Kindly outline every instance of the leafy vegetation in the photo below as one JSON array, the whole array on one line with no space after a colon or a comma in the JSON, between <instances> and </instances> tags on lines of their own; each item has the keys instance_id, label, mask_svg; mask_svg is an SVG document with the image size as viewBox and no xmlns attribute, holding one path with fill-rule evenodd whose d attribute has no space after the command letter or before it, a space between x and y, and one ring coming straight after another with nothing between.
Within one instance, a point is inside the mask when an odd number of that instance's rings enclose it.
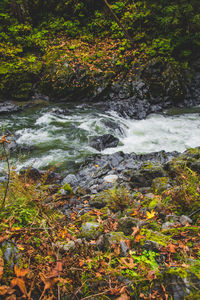
<instances>
[{"instance_id":1,"label":"leafy vegetation","mask_svg":"<svg viewBox=\"0 0 200 300\"><path fill-rule=\"evenodd\" d=\"M75 200L83 202L83 207L88 207L88 201L83 192L74 194L69 184L62 186L48 184L49 171L42 176L32 177L29 168L25 173L17 174L8 164L9 174L9 186L2 183L0 187L1 202L0 219L0 277L1 281L0 292L1 297L53 299L61 299L66 296L72 299L133 299L170 299L174 292L173 286L177 284L184 289L184 281L189 282L189 292L183 292L184 299L192 299L199 289L200 271L200 256L199 233L200 225L198 199L200 186L199 173L193 171L186 165L191 158L194 163L194 157L198 160L199 154L198 149L190 149L188 153L188 157L182 167L176 168L176 172L169 173L171 186L166 185L169 181L166 176L153 183L151 197L145 197L136 190L130 191L123 187L116 187L99 194L95 199L105 201L106 206L100 209L90 209L83 215L77 210L72 209L68 218L59 211L67 201ZM3 136L0 143L3 148L2 158L8 162L5 145L10 142L8 137ZM177 164L180 158L184 161L181 156L175 159ZM156 188L160 182L162 189ZM67 191L62 196L61 189ZM171 161L171 165L175 166L175 161Z\"/></svg>"},{"instance_id":2,"label":"leafy vegetation","mask_svg":"<svg viewBox=\"0 0 200 300\"><path fill-rule=\"evenodd\" d=\"M68 84L74 84L78 65L89 74L91 69L104 71L105 67L107 71L111 69L116 77L120 76L120 72L126 72L132 69L135 62L139 59L143 64L147 60L158 57L168 61L177 61L186 65L198 55L200 44L200 12L198 0L187 1L181 0L178 4L176 0L170 1L156 1L144 0L131 2L127 0L119 1L96 1L92 0L82 1L71 0L67 1L55 1L3 0L0 5L0 21L1 25L0 36L0 52L1 60L0 75L1 83L0 90L4 98L8 95L15 99L27 99L33 92L33 86L35 82L39 82L46 63L46 59L50 49L56 56L56 60L62 62L64 55L58 55L61 48L66 55L63 63L68 63L71 77L75 77ZM94 83L95 73L90 76L91 84ZM18 95L17 86L23 82ZM59 82L55 89L63 89ZM94 49L98 43L102 50ZM116 46L108 49L109 44ZM77 84L85 84L77 80ZM10 88L16 81L16 86ZM74 65L77 67L73 73ZM88 53L88 48L93 50ZM58 68L59 73L62 69Z\"/></svg>"}]
</instances>

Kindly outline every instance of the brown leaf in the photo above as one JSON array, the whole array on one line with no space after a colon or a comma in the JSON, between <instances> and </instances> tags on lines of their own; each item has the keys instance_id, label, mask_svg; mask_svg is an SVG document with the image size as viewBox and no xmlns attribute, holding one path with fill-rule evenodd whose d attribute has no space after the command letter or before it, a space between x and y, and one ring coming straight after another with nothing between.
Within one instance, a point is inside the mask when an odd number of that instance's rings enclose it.
<instances>
[{"instance_id":1,"label":"brown leaf","mask_svg":"<svg viewBox=\"0 0 200 300\"><path fill-rule=\"evenodd\" d=\"M24 280L21 278L14 278L13 280L12 278L11 285L10 283L11 287L18 286L21 292L26 296L27 296L27 292Z\"/></svg>"},{"instance_id":2,"label":"brown leaf","mask_svg":"<svg viewBox=\"0 0 200 300\"><path fill-rule=\"evenodd\" d=\"M26 275L29 271L29 269L19 269L16 264L14 267L14 270L16 277L25 277Z\"/></svg>"},{"instance_id":3,"label":"brown leaf","mask_svg":"<svg viewBox=\"0 0 200 300\"><path fill-rule=\"evenodd\" d=\"M169 249L170 253L176 253L175 247L171 242L169 245Z\"/></svg>"},{"instance_id":4,"label":"brown leaf","mask_svg":"<svg viewBox=\"0 0 200 300\"><path fill-rule=\"evenodd\" d=\"M2 257L0 257L0 281L1 279L3 274L4 266L4 261Z\"/></svg>"},{"instance_id":5,"label":"brown leaf","mask_svg":"<svg viewBox=\"0 0 200 300\"><path fill-rule=\"evenodd\" d=\"M129 295L126 293L121 294L118 298L117 296L116 300L130 300L131 299Z\"/></svg>"},{"instance_id":6,"label":"brown leaf","mask_svg":"<svg viewBox=\"0 0 200 300\"><path fill-rule=\"evenodd\" d=\"M147 277L148 280L153 280L157 278L155 270L151 270L153 271L149 271L146 277Z\"/></svg>"},{"instance_id":7,"label":"brown leaf","mask_svg":"<svg viewBox=\"0 0 200 300\"><path fill-rule=\"evenodd\" d=\"M15 290L8 286L4 285L3 285L1 286L0 287L0 296L5 296L3 295L9 294L9 295L15 292Z\"/></svg>"},{"instance_id":8,"label":"brown leaf","mask_svg":"<svg viewBox=\"0 0 200 300\"><path fill-rule=\"evenodd\" d=\"M57 278L47 278L43 275L45 274L40 273L40 277L43 282L45 286L44 287L44 291L46 291L48 289L52 288L55 284L55 283L59 281L59 279Z\"/></svg>"},{"instance_id":9,"label":"brown leaf","mask_svg":"<svg viewBox=\"0 0 200 300\"><path fill-rule=\"evenodd\" d=\"M62 270L62 263L59 259L56 263L56 265L54 269L52 271L48 276L45 276L45 278L52 278L57 277L61 274Z\"/></svg>"},{"instance_id":10,"label":"brown leaf","mask_svg":"<svg viewBox=\"0 0 200 300\"><path fill-rule=\"evenodd\" d=\"M143 238L145 237L143 235L142 237L139 233L135 238L136 239L133 241L138 242Z\"/></svg>"},{"instance_id":11,"label":"brown leaf","mask_svg":"<svg viewBox=\"0 0 200 300\"><path fill-rule=\"evenodd\" d=\"M12 294L12 295L6 297L5 300L16 300L16 298L17 300L16 295Z\"/></svg>"},{"instance_id":12,"label":"brown leaf","mask_svg":"<svg viewBox=\"0 0 200 300\"><path fill-rule=\"evenodd\" d=\"M133 232L132 232L131 236L135 236L138 232L139 233L140 230L139 227L132 227Z\"/></svg>"}]
</instances>

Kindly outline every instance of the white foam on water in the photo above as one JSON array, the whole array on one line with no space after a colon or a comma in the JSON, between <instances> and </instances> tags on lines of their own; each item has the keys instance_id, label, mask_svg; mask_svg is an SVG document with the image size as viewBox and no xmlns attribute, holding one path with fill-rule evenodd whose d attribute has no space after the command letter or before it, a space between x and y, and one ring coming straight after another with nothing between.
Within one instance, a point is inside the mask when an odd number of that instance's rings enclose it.
<instances>
[{"instance_id":1,"label":"white foam on water","mask_svg":"<svg viewBox=\"0 0 200 300\"><path fill-rule=\"evenodd\" d=\"M122 137L118 137L122 145L115 148L106 149L102 152L107 153L112 153L118 151L122 151L126 153L136 152L137 153L146 153L163 150L168 151L178 151L182 152L188 148L195 147L200 145L200 121L199 114L188 114L176 116L167 116L152 114L147 119L143 120L123 120L126 124L125 135Z\"/></svg>"}]
</instances>

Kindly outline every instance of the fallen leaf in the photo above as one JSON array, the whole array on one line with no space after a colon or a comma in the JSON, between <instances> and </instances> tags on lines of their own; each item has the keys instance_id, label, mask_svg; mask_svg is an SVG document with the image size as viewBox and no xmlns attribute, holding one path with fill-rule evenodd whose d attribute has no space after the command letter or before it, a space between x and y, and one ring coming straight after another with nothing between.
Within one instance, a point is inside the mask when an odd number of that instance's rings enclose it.
<instances>
[{"instance_id":1,"label":"fallen leaf","mask_svg":"<svg viewBox=\"0 0 200 300\"><path fill-rule=\"evenodd\" d=\"M18 286L21 292L26 296L27 296L27 292L24 280L21 278L15 278L11 280L11 287Z\"/></svg>"},{"instance_id":2,"label":"fallen leaf","mask_svg":"<svg viewBox=\"0 0 200 300\"><path fill-rule=\"evenodd\" d=\"M171 242L169 245L169 249L170 253L176 253L175 247Z\"/></svg>"},{"instance_id":3,"label":"fallen leaf","mask_svg":"<svg viewBox=\"0 0 200 300\"><path fill-rule=\"evenodd\" d=\"M147 219L151 219L151 218L155 217L156 213L156 212L152 210L153 211L149 212L147 210Z\"/></svg>"},{"instance_id":4,"label":"fallen leaf","mask_svg":"<svg viewBox=\"0 0 200 300\"><path fill-rule=\"evenodd\" d=\"M0 287L0 296L3 296L7 294L9 295L14 293L16 291L9 286L3 285L1 286Z\"/></svg>"},{"instance_id":5,"label":"fallen leaf","mask_svg":"<svg viewBox=\"0 0 200 300\"><path fill-rule=\"evenodd\" d=\"M136 239L133 241L138 242L143 238L145 237L143 235L142 237L139 233L135 238Z\"/></svg>"},{"instance_id":6,"label":"fallen leaf","mask_svg":"<svg viewBox=\"0 0 200 300\"><path fill-rule=\"evenodd\" d=\"M16 300L16 298L17 300L16 295L12 294L12 295L6 297L5 300Z\"/></svg>"},{"instance_id":7,"label":"fallen leaf","mask_svg":"<svg viewBox=\"0 0 200 300\"><path fill-rule=\"evenodd\" d=\"M126 293L121 294L118 298L117 296L116 300L130 300L131 299L129 295Z\"/></svg>"},{"instance_id":8,"label":"fallen leaf","mask_svg":"<svg viewBox=\"0 0 200 300\"><path fill-rule=\"evenodd\" d=\"M43 293L48 289L52 288L55 284L55 283L59 281L59 279L57 278L47 278L43 275L45 274L40 273L40 277L44 284L44 289Z\"/></svg>"},{"instance_id":9,"label":"fallen leaf","mask_svg":"<svg viewBox=\"0 0 200 300\"><path fill-rule=\"evenodd\" d=\"M16 264L14 267L14 270L16 277L25 277L26 275L29 271L29 269L19 269Z\"/></svg>"}]
</instances>

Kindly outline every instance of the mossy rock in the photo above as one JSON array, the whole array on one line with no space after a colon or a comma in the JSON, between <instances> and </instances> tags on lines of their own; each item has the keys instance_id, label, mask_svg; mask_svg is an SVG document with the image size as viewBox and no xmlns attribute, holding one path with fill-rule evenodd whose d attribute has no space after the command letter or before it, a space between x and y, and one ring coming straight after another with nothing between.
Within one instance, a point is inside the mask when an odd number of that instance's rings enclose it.
<instances>
[{"instance_id":1,"label":"mossy rock","mask_svg":"<svg viewBox=\"0 0 200 300\"><path fill-rule=\"evenodd\" d=\"M139 226L141 222L139 221L141 220L131 217L123 217L118 220L118 230L122 232L126 235L131 235L131 234L133 231L133 229L131 228Z\"/></svg>"},{"instance_id":2,"label":"mossy rock","mask_svg":"<svg viewBox=\"0 0 200 300\"><path fill-rule=\"evenodd\" d=\"M99 237L103 231L103 225L96 222L86 222L84 223L83 223L80 229L80 237L82 238L86 238L86 240L88 240L95 239Z\"/></svg>"},{"instance_id":3,"label":"mossy rock","mask_svg":"<svg viewBox=\"0 0 200 300\"><path fill-rule=\"evenodd\" d=\"M153 179L157 178L158 177L165 177L166 175L166 173L163 168L161 164L151 163L153 162L147 162L142 165L139 170L129 170L129 175L128 173L126 174L130 176L130 180L132 187L144 187L151 186Z\"/></svg>"},{"instance_id":4,"label":"mossy rock","mask_svg":"<svg viewBox=\"0 0 200 300\"><path fill-rule=\"evenodd\" d=\"M152 241L159 244L159 245L163 246L167 246L169 242L171 242L173 241L171 237L163 234L159 232L154 231L149 229L142 229L140 233L140 234L145 236L145 237L142 242L144 246L145 241L147 240Z\"/></svg>"},{"instance_id":5,"label":"mossy rock","mask_svg":"<svg viewBox=\"0 0 200 300\"><path fill-rule=\"evenodd\" d=\"M155 178L152 183L151 187L151 191L156 194L161 194L166 190L168 190L171 186L170 184L171 182L169 177L157 177L159 178Z\"/></svg>"}]
</instances>

